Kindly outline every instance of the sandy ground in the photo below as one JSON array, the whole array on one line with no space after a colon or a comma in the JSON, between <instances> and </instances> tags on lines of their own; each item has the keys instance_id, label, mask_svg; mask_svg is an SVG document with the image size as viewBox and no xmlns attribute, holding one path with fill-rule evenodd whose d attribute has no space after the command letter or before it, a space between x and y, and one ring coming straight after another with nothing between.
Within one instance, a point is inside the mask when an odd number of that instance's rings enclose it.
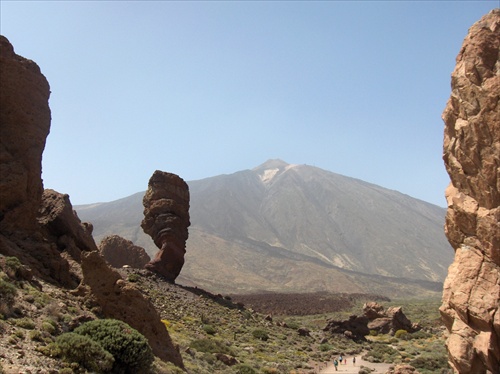
<instances>
[{"instance_id":1,"label":"sandy ground","mask_svg":"<svg viewBox=\"0 0 500 374\"><path fill-rule=\"evenodd\" d=\"M353 364L353 357L347 357L347 364L339 364L336 371L333 363L333 359L328 362L321 365L317 368L317 373L324 374L332 374L336 373L349 374L358 374L361 365L369 368L374 369L373 374L383 374L387 372L391 364L383 363L371 363L362 359L361 356L356 356L356 365Z\"/></svg>"}]
</instances>

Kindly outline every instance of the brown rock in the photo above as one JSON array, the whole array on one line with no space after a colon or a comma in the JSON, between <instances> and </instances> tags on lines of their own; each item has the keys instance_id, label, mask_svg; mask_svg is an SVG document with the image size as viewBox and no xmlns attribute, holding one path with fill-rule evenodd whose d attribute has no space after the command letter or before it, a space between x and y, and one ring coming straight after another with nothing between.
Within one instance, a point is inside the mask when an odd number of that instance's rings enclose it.
<instances>
[{"instance_id":1,"label":"brown rock","mask_svg":"<svg viewBox=\"0 0 500 374\"><path fill-rule=\"evenodd\" d=\"M141 292L128 282L124 281L118 272L110 268L102 256L97 252L83 252L82 257L82 269L84 278L80 289L90 288L91 292L89 296L99 305L104 315L108 318L118 319L127 323L146 337L155 355L164 360L169 361L182 368L184 363L177 347L175 347L153 304L143 296Z\"/></svg>"},{"instance_id":2,"label":"brown rock","mask_svg":"<svg viewBox=\"0 0 500 374\"><path fill-rule=\"evenodd\" d=\"M43 190L41 175L41 165L42 155L50 126L51 115L48 103L50 92L49 84L36 63L15 54L12 46L6 38L0 35L0 75L1 79L0 102L0 232L9 233L15 231L32 230L36 229L36 217Z\"/></svg>"},{"instance_id":3,"label":"brown rock","mask_svg":"<svg viewBox=\"0 0 500 374\"><path fill-rule=\"evenodd\" d=\"M174 281L179 274L184 264L185 244L188 237L189 217L189 188L182 178L177 175L156 170L149 181L148 188L143 199L144 211L144 218L141 225L145 233L151 236L159 250L152 261L147 264L146 268L161 275L170 281Z\"/></svg>"},{"instance_id":4,"label":"brown rock","mask_svg":"<svg viewBox=\"0 0 500 374\"><path fill-rule=\"evenodd\" d=\"M376 302L369 302L364 304L363 309L363 316L359 317L355 315L350 316L348 320L340 321L330 320L324 330L337 334L342 334L355 340L364 340L365 336L369 334L371 330L377 331L378 333L394 335L397 330L405 330L409 332L417 331L418 325L412 323L404 314L401 307L391 307L384 311L383 306Z\"/></svg>"},{"instance_id":5,"label":"brown rock","mask_svg":"<svg viewBox=\"0 0 500 374\"><path fill-rule=\"evenodd\" d=\"M134 245L132 241L123 238L117 235L112 235L103 238L99 246L99 251L104 258L112 267L119 268L127 265L133 268L142 269L150 260L150 258L144 249L144 248Z\"/></svg>"},{"instance_id":6,"label":"brown rock","mask_svg":"<svg viewBox=\"0 0 500 374\"><path fill-rule=\"evenodd\" d=\"M458 55L456 67L452 74L452 94L442 115L445 123L443 157L451 182L446 191L448 206L445 228L446 234L455 251L455 258L444 285L443 303L440 309L442 317L450 334L447 344L451 365L454 370L463 374L471 373L500 372L500 326L499 322L500 276L500 105L500 8L492 11L471 27Z\"/></svg>"}]
</instances>

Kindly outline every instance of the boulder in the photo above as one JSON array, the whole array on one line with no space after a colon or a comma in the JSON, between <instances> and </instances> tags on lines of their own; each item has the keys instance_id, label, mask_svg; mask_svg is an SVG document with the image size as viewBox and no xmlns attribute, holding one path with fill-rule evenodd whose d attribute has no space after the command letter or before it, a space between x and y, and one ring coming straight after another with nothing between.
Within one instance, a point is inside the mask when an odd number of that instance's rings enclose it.
<instances>
[{"instance_id":1,"label":"boulder","mask_svg":"<svg viewBox=\"0 0 500 374\"><path fill-rule=\"evenodd\" d=\"M443 301L440 311L444 322L450 333L447 343L450 364L454 371L464 374L473 373L499 373L500 361L500 319L499 314L500 284L500 80L500 9L495 9L483 17L470 28L456 60L456 65L451 78L451 95L443 113L444 129L443 159L451 181L446 193L448 207L444 231L455 251L455 257L444 284Z\"/></svg>"},{"instance_id":2,"label":"boulder","mask_svg":"<svg viewBox=\"0 0 500 374\"><path fill-rule=\"evenodd\" d=\"M99 248L100 253L111 266L115 268L119 268L127 265L133 268L142 269L150 261L150 257L142 247L134 245L132 241L128 240L117 235L111 235L102 239Z\"/></svg>"},{"instance_id":3,"label":"boulder","mask_svg":"<svg viewBox=\"0 0 500 374\"><path fill-rule=\"evenodd\" d=\"M412 324L410 320L404 314L401 307L391 307L386 310L381 305L376 302L368 302L363 305L363 316L351 315L348 320L341 321L329 320L324 330L336 334L342 334L355 340L364 340L372 329L378 333L394 335L397 330L405 330L410 333L416 331L417 325Z\"/></svg>"},{"instance_id":4,"label":"boulder","mask_svg":"<svg viewBox=\"0 0 500 374\"><path fill-rule=\"evenodd\" d=\"M161 275L168 281L175 281L184 264L185 246L188 235L188 228L190 224L189 215L189 187L183 179L174 174L156 170L149 181L147 190L143 199L144 211L144 218L141 225L145 233L151 236L154 242L159 249L154 258L145 267L149 270Z\"/></svg>"}]
</instances>

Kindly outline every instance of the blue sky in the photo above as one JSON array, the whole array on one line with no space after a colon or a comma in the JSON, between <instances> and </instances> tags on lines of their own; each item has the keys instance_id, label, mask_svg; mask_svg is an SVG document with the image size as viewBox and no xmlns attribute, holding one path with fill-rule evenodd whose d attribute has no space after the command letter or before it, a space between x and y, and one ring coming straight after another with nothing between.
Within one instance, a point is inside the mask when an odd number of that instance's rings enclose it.
<instances>
[{"instance_id":1,"label":"blue sky","mask_svg":"<svg viewBox=\"0 0 500 374\"><path fill-rule=\"evenodd\" d=\"M43 157L44 186L70 195L73 204L112 201L146 189L149 178L156 169L172 172L189 181L253 168L271 158L279 158L289 163L308 164L380 185L444 207L444 192L449 180L442 162L443 123L440 117L450 93L450 76L467 29L490 10L499 6L499 1L275 1L221 1L182 2L178 1L16 1L1 0L0 32L9 39L17 53L37 62L51 86L52 124Z\"/></svg>"}]
</instances>

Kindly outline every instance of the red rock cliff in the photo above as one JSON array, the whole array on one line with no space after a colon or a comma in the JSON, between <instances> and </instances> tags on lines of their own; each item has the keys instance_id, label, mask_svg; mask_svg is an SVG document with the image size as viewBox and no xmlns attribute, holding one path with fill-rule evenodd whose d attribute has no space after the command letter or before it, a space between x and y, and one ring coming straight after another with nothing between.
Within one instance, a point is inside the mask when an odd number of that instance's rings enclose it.
<instances>
[{"instance_id":1,"label":"red rock cliff","mask_svg":"<svg viewBox=\"0 0 500 374\"><path fill-rule=\"evenodd\" d=\"M455 251L455 258L445 282L441 312L443 319L450 334L447 344L450 364L457 373L500 373L500 313L499 309L500 289L500 134L500 9L492 11L471 27L456 60L456 67L452 74L452 93L443 114L445 124L444 145L444 161L452 182L446 190L448 206L445 228L446 234Z\"/></svg>"}]
</instances>

